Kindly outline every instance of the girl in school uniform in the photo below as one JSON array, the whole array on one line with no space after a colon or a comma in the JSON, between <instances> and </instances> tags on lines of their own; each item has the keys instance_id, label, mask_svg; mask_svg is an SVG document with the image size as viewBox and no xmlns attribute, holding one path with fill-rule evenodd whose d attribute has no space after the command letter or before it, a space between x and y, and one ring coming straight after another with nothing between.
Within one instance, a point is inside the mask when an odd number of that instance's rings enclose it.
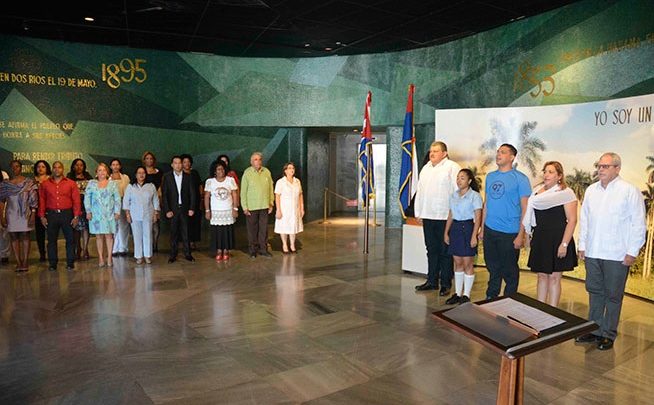
<instances>
[{"instance_id":1,"label":"girl in school uniform","mask_svg":"<svg viewBox=\"0 0 654 405\"><path fill-rule=\"evenodd\" d=\"M470 293L475 279L473 265L474 258L477 254L477 236L481 221L482 199L479 193L479 185L470 169L462 169L458 173L456 182L458 190L454 192L450 198L450 209L444 232L444 242L449 246L448 251L453 257L454 263L455 293L445 302L449 305L460 304L470 301Z\"/></svg>"}]
</instances>

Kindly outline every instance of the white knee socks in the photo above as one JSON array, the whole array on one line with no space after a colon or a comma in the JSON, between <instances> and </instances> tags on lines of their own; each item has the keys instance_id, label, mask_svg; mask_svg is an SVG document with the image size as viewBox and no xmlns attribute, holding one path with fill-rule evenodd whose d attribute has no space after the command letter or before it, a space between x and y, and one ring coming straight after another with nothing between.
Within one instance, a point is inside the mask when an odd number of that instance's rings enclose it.
<instances>
[{"instance_id":1,"label":"white knee socks","mask_svg":"<svg viewBox=\"0 0 654 405\"><path fill-rule=\"evenodd\" d=\"M474 282L475 276L474 274L470 275L465 274L463 278L463 290L464 290L463 294L468 297L470 297L471 290Z\"/></svg>"},{"instance_id":2,"label":"white knee socks","mask_svg":"<svg viewBox=\"0 0 654 405\"><path fill-rule=\"evenodd\" d=\"M455 291L456 295L460 296L462 295L462 291L464 287L464 273L461 271L457 271L454 273L455 285Z\"/></svg>"}]
</instances>

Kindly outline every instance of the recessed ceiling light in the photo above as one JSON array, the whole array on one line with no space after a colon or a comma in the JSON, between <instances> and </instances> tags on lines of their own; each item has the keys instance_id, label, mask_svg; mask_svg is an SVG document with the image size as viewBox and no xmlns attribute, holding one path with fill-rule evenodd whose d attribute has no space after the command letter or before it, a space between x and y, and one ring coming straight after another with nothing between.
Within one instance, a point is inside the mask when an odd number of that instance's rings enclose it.
<instances>
[{"instance_id":1,"label":"recessed ceiling light","mask_svg":"<svg viewBox=\"0 0 654 405\"><path fill-rule=\"evenodd\" d=\"M88 22L93 22L94 20L94 18L92 17L84 17L84 20Z\"/></svg>"},{"instance_id":2,"label":"recessed ceiling light","mask_svg":"<svg viewBox=\"0 0 654 405\"><path fill-rule=\"evenodd\" d=\"M328 47L327 47L326 46L325 51L330 51L334 48Z\"/></svg>"},{"instance_id":3,"label":"recessed ceiling light","mask_svg":"<svg viewBox=\"0 0 654 405\"><path fill-rule=\"evenodd\" d=\"M337 41L336 44L336 45L340 45L343 43L341 41Z\"/></svg>"},{"instance_id":4,"label":"recessed ceiling light","mask_svg":"<svg viewBox=\"0 0 654 405\"><path fill-rule=\"evenodd\" d=\"M304 47L309 47L312 45L310 43L306 43L305 42Z\"/></svg>"},{"instance_id":5,"label":"recessed ceiling light","mask_svg":"<svg viewBox=\"0 0 654 405\"><path fill-rule=\"evenodd\" d=\"M354 129L353 132L359 132L359 130L358 129Z\"/></svg>"}]
</instances>

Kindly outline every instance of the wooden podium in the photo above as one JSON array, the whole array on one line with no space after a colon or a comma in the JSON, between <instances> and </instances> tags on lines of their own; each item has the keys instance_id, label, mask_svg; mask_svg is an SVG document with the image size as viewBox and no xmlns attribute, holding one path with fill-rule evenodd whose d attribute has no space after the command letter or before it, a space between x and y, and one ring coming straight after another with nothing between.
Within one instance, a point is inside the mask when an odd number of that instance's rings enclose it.
<instances>
[{"instance_id":1,"label":"wooden podium","mask_svg":"<svg viewBox=\"0 0 654 405\"><path fill-rule=\"evenodd\" d=\"M521 294L517 294L474 303L468 303L449 309L432 313L434 318L438 321L494 351L502 356L501 361L497 399L496 403L504 405L522 404L524 391L524 356L588 333L598 328L596 324ZM484 304L488 307L505 304L529 308L535 312L558 319L559 324L545 329L533 328L511 316L501 316L484 309Z\"/></svg>"}]
</instances>

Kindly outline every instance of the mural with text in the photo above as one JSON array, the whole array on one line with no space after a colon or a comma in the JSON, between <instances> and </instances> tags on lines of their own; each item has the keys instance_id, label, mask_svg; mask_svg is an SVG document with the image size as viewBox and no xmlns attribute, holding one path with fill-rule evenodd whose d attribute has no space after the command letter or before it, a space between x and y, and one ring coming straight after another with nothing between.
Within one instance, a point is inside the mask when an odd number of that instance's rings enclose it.
<instances>
[{"instance_id":1,"label":"mural with text","mask_svg":"<svg viewBox=\"0 0 654 405\"><path fill-rule=\"evenodd\" d=\"M654 300L654 278L653 271L654 240L654 94L606 101L552 106L475 109L443 110L436 111L436 138L446 142L452 158L463 166L471 168L483 185L487 173L496 169L495 152L502 143L511 143L518 149L515 166L530 178L533 187L542 181L543 164L548 161L559 161L563 166L567 183L582 202L587 186L597 181L597 161L604 152L616 152L623 158L620 176L641 190L646 208L647 233L646 242L631 269L626 291ZM575 271L564 274L585 279L585 269L582 261ZM521 268L526 268L528 251L523 249L520 260ZM483 253L478 256L478 263L483 263Z\"/></svg>"}]
</instances>

